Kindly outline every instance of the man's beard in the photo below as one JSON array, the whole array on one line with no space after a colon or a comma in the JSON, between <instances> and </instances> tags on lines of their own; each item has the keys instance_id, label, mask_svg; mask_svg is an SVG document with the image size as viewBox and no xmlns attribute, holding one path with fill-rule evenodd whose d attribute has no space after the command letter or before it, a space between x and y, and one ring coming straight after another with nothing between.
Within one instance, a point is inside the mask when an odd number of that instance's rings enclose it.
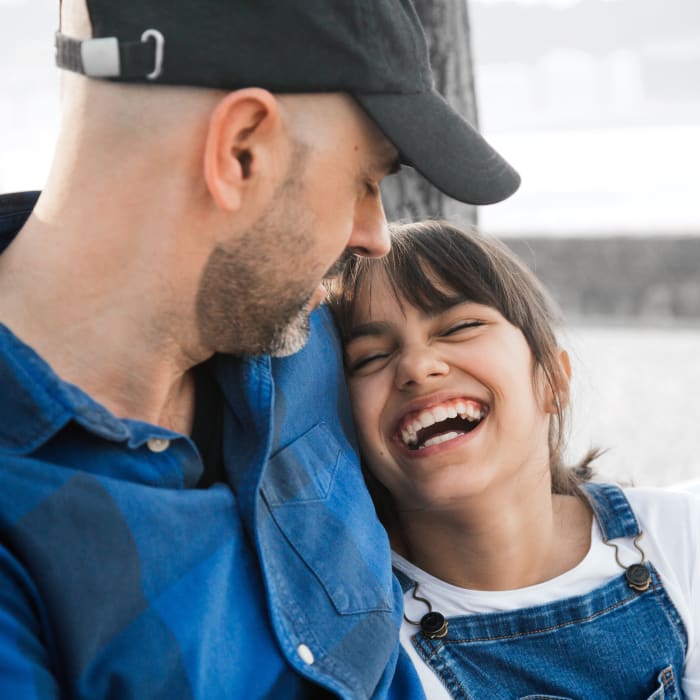
<instances>
[{"instance_id":1,"label":"man's beard","mask_svg":"<svg viewBox=\"0 0 700 700\"><path fill-rule=\"evenodd\" d=\"M212 253L205 267L196 299L197 322L202 342L214 351L238 355L268 354L279 357L292 354L302 348L308 339L310 302L313 291L308 289L309 281L291 278L296 271L303 272L304 257L313 246L311 219L304 205L303 164L306 155L300 147L293 160L294 165L272 199L273 204L250 229L228 244L218 246Z\"/></svg>"},{"instance_id":2,"label":"man's beard","mask_svg":"<svg viewBox=\"0 0 700 700\"><path fill-rule=\"evenodd\" d=\"M311 311L309 305L308 299L293 318L289 319L286 324L273 333L268 343L267 347L260 352L275 357L285 357L294 354L303 348L308 339L310 331L310 322L309 315Z\"/></svg>"}]
</instances>

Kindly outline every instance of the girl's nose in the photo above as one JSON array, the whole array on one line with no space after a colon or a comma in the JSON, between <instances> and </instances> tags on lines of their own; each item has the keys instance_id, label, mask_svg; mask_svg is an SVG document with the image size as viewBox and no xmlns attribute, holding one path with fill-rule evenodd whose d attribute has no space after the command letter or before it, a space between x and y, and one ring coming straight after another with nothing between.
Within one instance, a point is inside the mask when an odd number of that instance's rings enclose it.
<instances>
[{"instance_id":1,"label":"girl's nose","mask_svg":"<svg viewBox=\"0 0 700 700\"><path fill-rule=\"evenodd\" d=\"M397 364L395 376L395 383L398 389L404 389L414 385L419 385L431 380L443 377L449 372L449 365L439 357L435 351L428 347L416 347L404 351Z\"/></svg>"}]
</instances>

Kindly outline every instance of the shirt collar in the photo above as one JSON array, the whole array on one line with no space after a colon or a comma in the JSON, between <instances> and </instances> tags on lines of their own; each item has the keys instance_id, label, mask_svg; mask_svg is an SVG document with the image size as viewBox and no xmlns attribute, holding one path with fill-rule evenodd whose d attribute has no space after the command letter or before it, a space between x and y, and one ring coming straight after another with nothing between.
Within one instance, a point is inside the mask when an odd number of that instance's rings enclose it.
<instances>
[{"instance_id":1,"label":"shirt collar","mask_svg":"<svg viewBox=\"0 0 700 700\"><path fill-rule=\"evenodd\" d=\"M0 385L4 388L0 397L0 448L13 453L29 454L47 441L69 422L73 420L91 432L105 439L115 441L132 441L133 436L127 425L77 387L62 380L53 371L33 350L19 339L4 325L0 324Z\"/></svg>"}]
</instances>

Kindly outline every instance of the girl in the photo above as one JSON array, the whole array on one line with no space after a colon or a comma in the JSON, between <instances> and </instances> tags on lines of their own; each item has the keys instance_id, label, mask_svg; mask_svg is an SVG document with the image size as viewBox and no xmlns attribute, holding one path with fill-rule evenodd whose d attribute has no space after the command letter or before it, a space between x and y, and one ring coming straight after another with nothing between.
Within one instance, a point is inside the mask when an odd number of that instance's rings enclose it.
<instances>
[{"instance_id":1,"label":"girl","mask_svg":"<svg viewBox=\"0 0 700 700\"><path fill-rule=\"evenodd\" d=\"M330 297L344 342L347 377L360 444L377 507L392 542L395 570L404 590L405 615L400 641L413 660L429 698L634 700L700 697L700 505L692 495L653 490L629 489L590 482L593 451L574 467L565 467L563 437L570 376L569 356L556 344L553 306L537 280L507 248L490 239L460 231L445 223L431 222L393 227L391 253L384 259L353 258Z\"/></svg>"}]
</instances>

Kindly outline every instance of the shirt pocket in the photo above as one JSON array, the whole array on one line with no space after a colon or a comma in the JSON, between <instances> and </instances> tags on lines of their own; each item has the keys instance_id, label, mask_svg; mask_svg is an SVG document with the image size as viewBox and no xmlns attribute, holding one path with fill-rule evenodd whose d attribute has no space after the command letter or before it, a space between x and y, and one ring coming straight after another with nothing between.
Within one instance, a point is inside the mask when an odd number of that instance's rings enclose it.
<instances>
[{"instance_id":1,"label":"shirt pocket","mask_svg":"<svg viewBox=\"0 0 700 700\"><path fill-rule=\"evenodd\" d=\"M341 615L378 611L391 612L393 598L390 551L386 534L379 522L363 479L357 456L349 445L341 442L326 424L320 423L273 456L267 466L262 491L272 517L288 542L321 584Z\"/></svg>"},{"instance_id":2,"label":"shirt pocket","mask_svg":"<svg viewBox=\"0 0 700 700\"><path fill-rule=\"evenodd\" d=\"M265 471L263 490L266 499L272 507L287 506L300 503L326 500L329 496L338 467L344 461L349 461L347 455L352 453L349 446L344 450L329 427L323 423L319 423L271 457Z\"/></svg>"}]
</instances>

